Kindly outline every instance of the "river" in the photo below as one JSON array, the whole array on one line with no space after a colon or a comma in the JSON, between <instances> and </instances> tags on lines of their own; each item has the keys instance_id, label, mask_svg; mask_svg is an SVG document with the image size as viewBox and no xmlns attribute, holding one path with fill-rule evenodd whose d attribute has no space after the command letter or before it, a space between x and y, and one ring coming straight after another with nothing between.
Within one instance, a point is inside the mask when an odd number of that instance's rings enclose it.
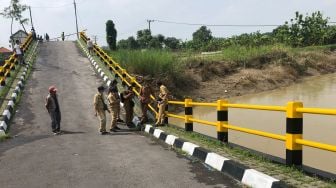
<instances>
[{"instance_id":1,"label":"river","mask_svg":"<svg viewBox=\"0 0 336 188\"><path fill-rule=\"evenodd\" d=\"M261 93L231 98L229 100L230 103L250 104L261 105L271 105L286 106L287 102L292 101L301 101L305 107L332 108L336 108L336 74L329 74L308 79L288 87ZM229 124L237 125L241 127L249 128L278 134L285 135L286 127L286 114L282 112L259 111L255 110L235 109L229 108ZM336 116L304 114L303 121L303 137L308 140L320 142L327 144L336 145ZM285 158L285 143L280 141L230 130L229 131L229 142L230 142L272 155ZM308 147L303 146L303 164L318 169L336 174L336 153ZM204 107L193 107L193 114L194 118L212 121L216 121L216 108ZM217 135L215 127L194 123L194 131L213 137ZM184 122L170 117L169 122L179 126L184 127Z\"/></svg>"}]
</instances>

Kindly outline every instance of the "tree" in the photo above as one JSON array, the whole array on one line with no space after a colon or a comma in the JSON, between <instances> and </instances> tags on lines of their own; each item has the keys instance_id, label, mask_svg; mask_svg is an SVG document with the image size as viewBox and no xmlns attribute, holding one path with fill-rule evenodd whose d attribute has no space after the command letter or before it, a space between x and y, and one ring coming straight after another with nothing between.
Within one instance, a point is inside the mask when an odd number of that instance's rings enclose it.
<instances>
[{"instance_id":1,"label":"tree","mask_svg":"<svg viewBox=\"0 0 336 188\"><path fill-rule=\"evenodd\" d=\"M107 43L110 49L111 50L115 50L117 49L116 46L117 30L115 29L115 25L112 20L108 20L106 23L106 37Z\"/></svg>"},{"instance_id":2,"label":"tree","mask_svg":"<svg viewBox=\"0 0 336 188\"><path fill-rule=\"evenodd\" d=\"M211 32L209 28L208 30L206 26L201 26L199 29L192 34L193 38L193 41L197 43L206 43L208 42L213 38Z\"/></svg>"},{"instance_id":3,"label":"tree","mask_svg":"<svg viewBox=\"0 0 336 188\"><path fill-rule=\"evenodd\" d=\"M168 48L172 49L176 49L180 48L180 40L179 40L174 37L167 37L164 42L165 46Z\"/></svg>"},{"instance_id":4,"label":"tree","mask_svg":"<svg viewBox=\"0 0 336 188\"><path fill-rule=\"evenodd\" d=\"M162 47L162 43L161 43L159 38L157 36L155 37L151 37L153 38L149 41L148 46L148 48L161 49Z\"/></svg>"},{"instance_id":5,"label":"tree","mask_svg":"<svg viewBox=\"0 0 336 188\"><path fill-rule=\"evenodd\" d=\"M139 45L133 36L125 40L124 38L124 40L120 40L118 43L118 48L123 49L138 49L139 47Z\"/></svg>"},{"instance_id":6,"label":"tree","mask_svg":"<svg viewBox=\"0 0 336 188\"><path fill-rule=\"evenodd\" d=\"M290 20L290 25L287 21L284 25L280 26L273 31L273 36L280 42L286 43L293 46L303 46L316 45L329 44L328 39L334 38L330 36L333 32L330 30L330 26L327 25L329 18L324 18L321 12L317 11L318 12L314 12L310 15L307 14L305 17L301 14L299 12L295 12L295 18Z\"/></svg>"},{"instance_id":7,"label":"tree","mask_svg":"<svg viewBox=\"0 0 336 188\"><path fill-rule=\"evenodd\" d=\"M142 48L147 48L149 47L149 43L152 39L153 38L151 34L150 30L146 29L145 30L141 30L137 32L137 41L141 49Z\"/></svg>"},{"instance_id":8,"label":"tree","mask_svg":"<svg viewBox=\"0 0 336 188\"><path fill-rule=\"evenodd\" d=\"M11 20L11 35L13 35L13 21L19 21L19 22L24 30L26 32L27 32L24 25L30 20L26 18L23 18L22 13L28 8L27 5L21 4L20 5L20 0L11 0L10 4L9 6L4 8L3 12L0 13L0 15L1 15L6 18L10 18ZM12 43L13 45L13 40Z\"/></svg>"}]
</instances>

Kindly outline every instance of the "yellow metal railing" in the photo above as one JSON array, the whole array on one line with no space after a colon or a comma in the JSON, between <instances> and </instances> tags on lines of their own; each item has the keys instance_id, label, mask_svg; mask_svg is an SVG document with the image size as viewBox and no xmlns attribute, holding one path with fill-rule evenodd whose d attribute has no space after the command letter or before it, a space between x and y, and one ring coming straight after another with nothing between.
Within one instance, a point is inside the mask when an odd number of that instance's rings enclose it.
<instances>
[{"instance_id":1,"label":"yellow metal railing","mask_svg":"<svg viewBox=\"0 0 336 188\"><path fill-rule=\"evenodd\" d=\"M18 63L15 52L14 54L13 52L12 56L11 54L7 60L6 59L4 65L0 66L0 85L2 86L6 85L6 78L10 76L10 72L15 69L15 64L17 64ZM21 46L21 47L25 53L26 52L30 45L32 41L32 34L29 34L22 45Z\"/></svg>"},{"instance_id":2,"label":"yellow metal railing","mask_svg":"<svg viewBox=\"0 0 336 188\"><path fill-rule=\"evenodd\" d=\"M289 162L286 158L287 164L302 165L302 146L306 146L329 151L336 152L336 146L308 140L302 138L302 126L303 113L309 114L332 115L336 115L336 109L308 108L304 108L301 102L289 102L287 106L268 106L260 105L238 104L231 104L226 102L222 103L220 100L215 103L209 103L191 102L190 103L191 99L186 99L186 101L169 101L168 104L175 105L182 105L186 106L186 104L194 106L217 107L218 114L220 114L219 109L228 108L226 109L232 108L249 109L258 110L275 111L286 112L287 116L287 131L286 135L282 135L270 133L262 131L245 128L229 124L227 116L227 110L222 110L226 116L226 120L225 118L220 121L218 115L217 116L218 120L215 122L203 120L192 118L192 114L185 115L185 119L180 115L178 116L172 113L168 113L168 117L183 119L189 123L188 125L190 127L190 122L194 122L206 125L217 126L217 132L220 133L220 128L224 128L237 131L246 133L265 137L286 142L286 156L292 157Z\"/></svg>"},{"instance_id":3,"label":"yellow metal railing","mask_svg":"<svg viewBox=\"0 0 336 188\"><path fill-rule=\"evenodd\" d=\"M218 100L217 102L213 103L194 102L190 99L185 99L185 101L169 101L168 104L173 105L183 105L185 109L185 115L177 115L166 111L167 117L181 119L185 121L186 131L193 131L193 122L199 123L205 125L215 126L217 130L218 139L224 142L228 142L228 130L232 130L260 136L277 140L284 141L286 145L286 163L290 165L302 165L302 146L306 146L334 152L336 152L336 146L302 139L303 121L303 113L326 115L336 115L336 109L306 108L304 108L302 102L290 102L285 106L249 105L251 104L232 104L225 100ZM228 121L228 108L234 108L269 111L278 111L286 113L286 135L282 135L256 130L241 127L229 124ZM97 55L121 80L125 84L129 86L141 87L140 83L124 69L103 51L99 46L95 45L94 47L94 51ZM192 118L192 106L211 107L216 107L217 111L217 121L210 121ZM87 38L84 32L80 32L81 39L86 42ZM153 106L149 105L149 107L156 115L157 113ZM134 90L138 96L139 92L134 87ZM154 96L150 97L155 100Z\"/></svg>"},{"instance_id":4,"label":"yellow metal railing","mask_svg":"<svg viewBox=\"0 0 336 188\"><path fill-rule=\"evenodd\" d=\"M94 45L94 52L110 70L120 79L122 83L128 86L133 86L133 90L138 97L139 95L139 89L142 87L140 83L130 74L110 57L102 48L97 45ZM80 32L80 38L86 43L88 39L84 32ZM158 113L154 106L149 104L148 107L156 116ZM150 99L155 100L155 98L152 94Z\"/></svg>"}]
</instances>

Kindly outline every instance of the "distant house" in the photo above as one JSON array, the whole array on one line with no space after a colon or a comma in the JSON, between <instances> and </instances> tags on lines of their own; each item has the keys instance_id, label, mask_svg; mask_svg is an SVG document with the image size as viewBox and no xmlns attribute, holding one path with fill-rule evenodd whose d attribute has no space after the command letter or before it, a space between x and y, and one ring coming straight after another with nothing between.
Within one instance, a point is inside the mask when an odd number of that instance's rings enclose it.
<instances>
[{"instance_id":1,"label":"distant house","mask_svg":"<svg viewBox=\"0 0 336 188\"><path fill-rule=\"evenodd\" d=\"M23 43L25 39L28 35L25 31L21 30L19 30L16 32L12 35L11 36L10 38L13 42L14 44L16 40L19 40L21 44Z\"/></svg>"},{"instance_id":2,"label":"distant house","mask_svg":"<svg viewBox=\"0 0 336 188\"><path fill-rule=\"evenodd\" d=\"M0 65L3 65L4 61L9 58L9 57L13 52L10 50L4 47L0 47Z\"/></svg>"}]
</instances>

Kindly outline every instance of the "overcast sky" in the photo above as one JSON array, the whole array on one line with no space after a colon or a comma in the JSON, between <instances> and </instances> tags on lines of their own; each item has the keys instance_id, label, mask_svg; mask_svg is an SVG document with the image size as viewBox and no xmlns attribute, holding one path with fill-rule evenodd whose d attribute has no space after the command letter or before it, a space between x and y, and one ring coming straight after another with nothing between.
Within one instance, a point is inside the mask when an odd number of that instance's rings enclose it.
<instances>
[{"instance_id":1,"label":"overcast sky","mask_svg":"<svg viewBox=\"0 0 336 188\"><path fill-rule=\"evenodd\" d=\"M118 40L126 38L131 35L135 36L137 30L148 28L147 19L152 19L179 22L214 24L282 24L287 20L294 17L294 12L309 13L319 10L332 21L336 21L336 0L77 0L79 30L86 29L89 36L97 35L99 45L106 45L105 36L105 24L108 19L114 20L118 34ZM74 15L73 0L21 0L22 2L32 7L33 24L38 33L48 33L51 38L59 37L63 30L66 34L76 32ZM201 26L190 26L160 23L156 22L151 24L152 33L155 35L160 33L166 36L173 36L183 40L191 39L192 33ZM250 27L246 28L238 27L210 27L214 37L226 37L243 33L256 31L260 30L262 32L271 31L275 27ZM0 17L0 46L8 47L8 42L10 34L10 20ZM4 7L9 5L10 0L0 0L0 8L2 12ZM15 23L14 27L14 31L20 29L19 24ZM24 15L29 18L29 12L25 11ZM31 29L30 22L27 28Z\"/></svg>"}]
</instances>

